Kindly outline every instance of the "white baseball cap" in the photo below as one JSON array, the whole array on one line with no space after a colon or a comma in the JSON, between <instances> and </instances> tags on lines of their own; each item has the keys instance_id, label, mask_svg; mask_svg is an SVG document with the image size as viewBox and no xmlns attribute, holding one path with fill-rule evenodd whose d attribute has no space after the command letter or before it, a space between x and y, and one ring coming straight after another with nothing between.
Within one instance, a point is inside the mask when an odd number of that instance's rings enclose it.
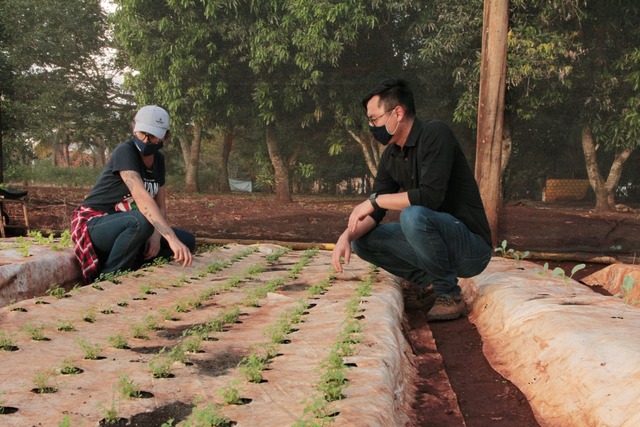
<instances>
[{"instance_id":1,"label":"white baseball cap","mask_svg":"<svg viewBox=\"0 0 640 427\"><path fill-rule=\"evenodd\" d=\"M154 105L150 105L141 107L136 115L134 120L135 122L134 131L138 131L150 134L160 139L163 139L169 129L170 122L168 113L161 107Z\"/></svg>"}]
</instances>

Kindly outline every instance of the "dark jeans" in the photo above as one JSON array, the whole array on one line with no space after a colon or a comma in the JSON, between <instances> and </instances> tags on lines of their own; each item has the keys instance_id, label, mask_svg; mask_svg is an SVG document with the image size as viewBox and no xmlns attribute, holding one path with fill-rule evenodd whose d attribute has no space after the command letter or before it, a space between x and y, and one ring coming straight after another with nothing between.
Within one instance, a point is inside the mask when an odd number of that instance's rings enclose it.
<instances>
[{"instance_id":1,"label":"dark jeans","mask_svg":"<svg viewBox=\"0 0 640 427\"><path fill-rule=\"evenodd\" d=\"M489 263L493 250L481 237L469 231L463 223L447 213L436 212L421 206L409 206L401 212L399 223L383 223L360 238L352 242L352 248L359 257L393 274L415 283L422 287L432 284L436 295L456 296L462 292L458 284L458 277L472 277L482 272Z\"/></svg>"},{"instance_id":2,"label":"dark jeans","mask_svg":"<svg viewBox=\"0 0 640 427\"><path fill-rule=\"evenodd\" d=\"M132 270L140 266L145 244L154 232L154 228L139 210L132 211L121 212L93 218L87 224L92 243L98 255L101 264L100 273L106 273L128 270ZM195 248L195 237L192 233L176 228L172 228L179 240L193 252ZM173 253L166 240L161 237L161 248L157 257L171 258Z\"/></svg>"}]
</instances>

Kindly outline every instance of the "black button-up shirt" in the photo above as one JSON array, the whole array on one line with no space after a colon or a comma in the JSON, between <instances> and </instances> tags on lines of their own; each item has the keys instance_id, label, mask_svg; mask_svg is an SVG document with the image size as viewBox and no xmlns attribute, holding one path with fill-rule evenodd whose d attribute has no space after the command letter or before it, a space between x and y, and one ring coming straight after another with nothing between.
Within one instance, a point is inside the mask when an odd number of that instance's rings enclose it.
<instances>
[{"instance_id":1,"label":"black button-up shirt","mask_svg":"<svg viewBox=\"0 0 640 427\"><path fill-rule=\"evenodd\" d=\"M386 148L382 155L374 183L373 191L382 194L396 193L400 191L407 191L411 205L421 205L435 211L448 213L461 221L474 233L479 235L491 246L491 233L476 181L458 142L452 131L445 123L438 121L423 122L416 118L413 124L406 142L402 148L393 143ZM380 209L371 215L377 222L381 221L387 211Z\"/></svg>"}]
</instances>

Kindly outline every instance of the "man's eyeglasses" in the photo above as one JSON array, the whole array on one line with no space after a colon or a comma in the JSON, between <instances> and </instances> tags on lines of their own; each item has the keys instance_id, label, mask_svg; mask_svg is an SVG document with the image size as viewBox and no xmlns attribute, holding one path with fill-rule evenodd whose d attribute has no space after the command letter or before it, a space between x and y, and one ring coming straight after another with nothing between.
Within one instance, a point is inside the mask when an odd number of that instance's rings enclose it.
<instances>
[{"instance_id":1,"label":"man's eyeglasses","mask_svg":"<svg viewBox=\"0 0 640 427\"><path fill-rule=\"evenodd\" d=\"M376 123L379 119L391 112L395 109L395 107L390 110L386 111L377 117L373 118L368 118L368 122L370 126L377 126Z\"/></svg>"}]
</instances>

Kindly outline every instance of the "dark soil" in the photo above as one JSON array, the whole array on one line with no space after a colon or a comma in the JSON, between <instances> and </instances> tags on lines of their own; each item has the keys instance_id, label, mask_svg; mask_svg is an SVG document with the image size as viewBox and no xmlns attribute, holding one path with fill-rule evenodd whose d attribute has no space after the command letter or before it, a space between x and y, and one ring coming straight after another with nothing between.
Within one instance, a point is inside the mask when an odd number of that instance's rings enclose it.
<instances>
[{"instance_id":1,"label":"dark soil","mask_svg":"<svg viewBox=\"0 0 640 427\"><path fill-rule=\"evenodd\" d=\"M169 219L171 224L195 232L199 238L262 241L333 243L345 227L349 213L362 198L336 198L316 196L295 196L292 203L277 203L271 194L195 195L173 194L168 199ZM521 251L531 251L530 259L540 263L549 262L549 267L561 266L568 272L578 263L587 262L587 268L576 273L574 278L579 279L606 266L592 261L612 257L632 263L640 248L640 219L636 210L612 213L596 213L588 202L545 204L541 202L522 201L502 207L500 212L499 241L506 240L509 248ZM475 328L466 318L454 321L429 324L467 426L538 426L530 407L520 391L491 368L482 354L482 341ZM68 229L73 210L82 200L88 189L78 189L30 187L29 192L29 217L31 229L46 233ZM449 414L423 413L416 423L420 425L453 425ZM175 415L176 422L190 412L190 407L178 402L176 408L159 408ZM425 328L423 313L407 312L410 328ZM21 212L10 211L8 206L10 221L20 223ZM428 377L430 366L417 366L424 378ZM128 425L145 425L143 420L130 420ZM411 346L419 351L421 344L414 341Z\"/></svg>"}]
</instances>

